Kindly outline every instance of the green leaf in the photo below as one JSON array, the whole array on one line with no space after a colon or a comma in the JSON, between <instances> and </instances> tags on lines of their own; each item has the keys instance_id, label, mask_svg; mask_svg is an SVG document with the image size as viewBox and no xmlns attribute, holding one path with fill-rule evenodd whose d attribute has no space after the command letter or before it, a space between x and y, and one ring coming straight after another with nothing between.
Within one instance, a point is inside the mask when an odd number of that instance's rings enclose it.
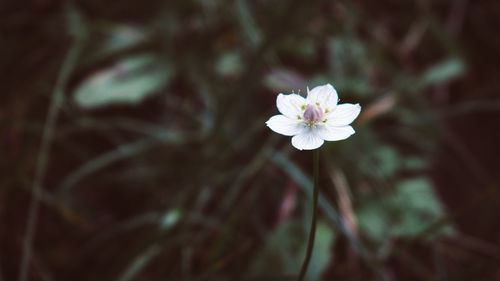
<instances>
[{"instance_id":1,"label":"green leaf","mask_svg":"<svg viewBox=\"0 0 500 281\"><path fill-rule=\"evenodd\" d=\"M172 75L173 71L172 67L168 64L159 62L155 56L149 55L140 55L122 60L111 67L98 72L82 82L76 90L74 98L78 105L85 108L93 108L116 104L135 104L142 101L147 97L157 92L168 83Z\"/></svg>"},{"instance_id":2,"label":"green leaf","mask_svg":"<svg viewBox=\"0 0 500 281\"><path fill-rule=\"evenodd\" d=\"M239 53L235 52L230 52L222 55L217 61L215 67L216 72L220 75L223 76L229 76L236 75L241 73L243 69L243 62Z\"/></svg>"},{"instance_id":3,"label":"green leaf","mask_svg":"<svg viewBox=\"0 0 500 281\"><path fill-rule=\"evenodd\" d=\"M305 230L303 222L297 221L289 221L281 224L268 238L266 245L258 255L250 271L253 274L259 277L269 277L297 275L300 270L305 257L308 235ZM331 227L326 223L320 221L317 225L316 238L312 256L306 276L306 280L319 280L322 273L331 259L331 248L334 237L334 233Z\"/></svg>"},{"instance_id":4,"label":"green leaf","mask_svg":"<svg viewBox=\"0 0 500 281\"><path fill-rule=\"evenodd\" d=\"M400 166L401 158L395 148L388 146L383 146L383 145L365 155L363 159L360 160L360 167L366 174L375 173L378 178L383 178L391 176L398 170Z\"/></svg>"},{"instance_id":5,"label":"green leaf","mask_svg":"<svg viewBox=\"0 0 500 281\"><path fill-rule=\"evenodd\" d=\"M385 241L393 237L411 237L420 233L444 215L443 208L439 200L433 191L431 183L425 178L417 178L399 183L394 190L380 196L370 198L366 199L357 211L357 216L360 228L367 235L374 240L380 242ZM438 234L450 233L451 228L445 228L438 232Z\"/></svg>"},{"instance_id":6,"label":"green leaf","mask_svg":"<svg viewBox=\"0 0 500 281\"><path fill-rule=\"evenodd\" d=\"M89 44L87 56L84 63L92 63L97 60L105 58L115 53L132 48L146 41L151 34L146 29L136 26L120 24L106 21L98 21L91 26L92 30L91 35L92 44Z\"/></svg>"},{"instance_id":7,"label":"green leaf","mask_svg":"<svg viewBox=\"0 0 500 281\"><path fill-rule=\"evenodd\" d=\"M458 58L450 58L429 68L422 76L421 81L422 85L425 86L435 85L444 83L458 77L463 74L465 70L465 66L462 60Z\"/></svg>"}]
</instances>

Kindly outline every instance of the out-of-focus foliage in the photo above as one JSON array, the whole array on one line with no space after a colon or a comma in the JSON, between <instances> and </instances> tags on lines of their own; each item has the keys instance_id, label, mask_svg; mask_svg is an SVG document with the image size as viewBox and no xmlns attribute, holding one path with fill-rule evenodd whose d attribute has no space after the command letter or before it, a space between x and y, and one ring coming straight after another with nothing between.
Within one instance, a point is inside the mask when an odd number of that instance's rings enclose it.
<instances>
[{"instance_id":1,"label":"out-of-focus foliage","mask_svg":"<svg viewBox=\"0 0 500 281\"><path fill-rule=\"evenodd\" d=\"M128 58L107 69L102 70L83 81L81 86L75 92L75 99L77 104L82 107L87 108L98 107L112 104L129 103L135 104L143 100L169 82L169 80L172 75L170 66L160 63L156 57L145 55Z\"/></svg>"},{"instance_id":2,"label":"out-of-focus foliage","mask_svg":"<svg viewBox=\"0 0 500 281\"><path fill-rule=\"evenodd\" d=\"M278 277L283 276L293 276L297 274L297 269L300 269L306 252L306 244L308 227L305 227L305 223L294 221L283 222L267 239L266 245L256 257L249 274L256 276L267 274L266 275ZM313 280L318 280L331 259L331 248L334 235L330 226L324 222L317 225L316 241L313 250L313 254L310 262L311 266L306 274L306 278Z\"/></svg>"},{"instance_id":3,"label":"out-of-focus foliage","mask_svg":"<svg viewBox=\"0 0 500 281\"><path fill-rule=\"evenodd\" d=\"M301 93L319 84L332 83L340 94L340 103L361 103L363 112L353 125L357 133L346 141L326 143L321 149L320 222L308 280L492 280L498 275L499 245L486 234L494 235L496 219L478 214L498 214L498 185L488 175L495 175L495 167L486 167L456 135L449 116L498 111L498 99L488 103L500 89L500 84L492 74L481 56L482 49L499 45L494 28L482 20L493 20L496 2L448 1L246 1L58 1L30 1L27 7L13 2L2 4L0 62L5 73L1 78L5 99L0 115L5 152L2 163L4 175L0 189L0 280L16 280L24 249L29 200L33 197L41 202L29 275L29 280L294 280L304 256L310 213L312 153L292 149L289 138L275 135L263 123L276 112L276 93ZM45 159L37 162L41 136L53 129L54 135ZM48 107L59 92L64 98L56 110L54 126L46 128ZM33 173L47 159L42 180L33 184ZM471 214L474 225L456 229L464 214ZM496 155L497 142L484 142L485 155ZM484 93L477 102L472 90ZM39 193L29 188L38 184L43 188ZM444 184L434 184L444 177Z\"/></svg>"},{"instance_id":4,"label":"out-of-focus foliage","mask_svg":"<svg viewBox=\"0 0 500 281\"><path fill-rule=\"evenodd\" d=\"M443 217L443 207L435 195L432 189L432 185L424 179L412 179L397 184L392 192L376 199L372 198L367 198L365 203L361 203L357 216L359 220L359 225L362 232L372 239L382 242L387 241L388 237L409 236L417 235L425 230L439 219Z\"/></svg>"}]
</instances>

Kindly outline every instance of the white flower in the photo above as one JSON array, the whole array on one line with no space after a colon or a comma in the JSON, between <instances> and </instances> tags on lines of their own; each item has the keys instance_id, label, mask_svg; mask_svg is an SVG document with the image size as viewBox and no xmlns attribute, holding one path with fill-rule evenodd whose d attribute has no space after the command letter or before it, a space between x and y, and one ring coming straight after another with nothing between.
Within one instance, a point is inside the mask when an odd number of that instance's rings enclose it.
<instances>
[{"instance_id":1,"label":"white flower","mask_svg":"<svg viewBox=\"0 0 500 281\"><path fill-rule=\"evenodd\" d=\"M271 117L266 123L270 129L280 134L288 136L293 136L291 141L293 146L300 150L310 150L318 148L326 141L333 141L344 140L356 132L349 124L353 122L359 114L362 107L358 104L337 104L338 100L337 92L331 84L327 84L322 86L318 86L309 91L306 99L296 94L279 94L276 101L278 110L282 114Z\"/></svg>"}]
</instances>

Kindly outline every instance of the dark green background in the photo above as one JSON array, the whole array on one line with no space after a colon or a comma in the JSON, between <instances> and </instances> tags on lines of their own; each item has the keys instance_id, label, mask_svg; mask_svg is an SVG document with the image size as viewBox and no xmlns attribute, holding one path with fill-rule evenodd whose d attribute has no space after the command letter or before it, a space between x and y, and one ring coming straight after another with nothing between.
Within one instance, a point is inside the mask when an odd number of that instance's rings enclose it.
<instances>
[{"instance_id":1,"label":"dark green background","mask_svg":"<svg viewBox=\"0 0 500 281\"><path fill-rule=\"evenodd\" d=\"M321 203L316 245L307 280L498 280L500 273L499 120L500 2L494 0L416 1L280 1L276 0L200 1L76 1L36 0L0 2L0 144L0 281L19 279L29 216L36 219L32 257L24 272L29 280L57 281L64 280L294 280L303 259L311 210L312 152L294 150L288 137L275 134L264 125L267 118L278 113L274 103L279 92L305 94L305 88L332 82L342 102L361 103L363 111L353 125L357 133L345 141L325 143L321 149ZM48 118L50 105L58 95L64 98L53 108L54 118ZM41 149L42 135L52 132L46 149ZM28 211L34 199L41 203L32 216Z\"/></svg>"}]
</instances>

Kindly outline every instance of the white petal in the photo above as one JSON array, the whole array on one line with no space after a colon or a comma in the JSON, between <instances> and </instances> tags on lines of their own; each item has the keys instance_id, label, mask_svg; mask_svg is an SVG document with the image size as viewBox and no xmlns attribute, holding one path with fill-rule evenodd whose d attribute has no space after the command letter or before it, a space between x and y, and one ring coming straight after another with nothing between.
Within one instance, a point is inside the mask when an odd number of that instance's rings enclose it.
<instances>
[{"instance_id":1,"label":"white petal","mask_svg":"<svg viewBox=\"0 0 500 281\"><path fill-rule=\"evenodd\" d=\"M302 113L301 107L306 104L306 100L301 96L296 94L290 94L286 95L282 94L279 94L276 101L277 107L278 109L282 114L291 118L297 118L298 114L301 117Z\"/></svg>"},{"instance_id":2,"label":"white petal","mask_svg":"<svg viewBox=\"0 0 500 281\"><path fill-rule=\"evenodd\" d=\"M338 102L338 95L334 87L330 84L325 84L327 85L318 86L314 88L308 92L307 101L308 103L313 104L319 103L323 110L334 111Z\"/></svg>"},{"instance_id":3,"label":"white petal","mask_svg":"<svg viewBox=\"0 0 500 281\"><path fill-rule=\"evenodd\" d=\"M315 130L307 129L304 133L297 135L293 137L292 138L291 142L294 147L300 150L310 150L318 148L324 143L324 140L319 137L315 132Z\"/></svg>"},{"instance_id":4,"label":"white petal","mask_svg":"<svg viewBox=\"0 0 500 281\"><path fill-rule=\"evenodd\" d=\"M331 113L328 119L328 125L333 126L344 126L348 125L354 121L360 113L362 107L358 104L352 104L346 103L344 104L339 104L335 110Z\"/></svg>"},{"instance_id":5,"label":"white petal","mask_svg":"<svg viewBox=\"0 0 500 281\"><path fill-rule=\"evenodd\" d=\"M269 128L275 132L284 135L288 136L292 136L297 135L303 132L306 128L299 120L295 120L287 117L283 115L275 115L270 118L266 123Z\"/></svg>"},{"instance_id":6,"label":"white petal","mask_svg":"<svg viewBox=\"0 0 500 281\"><path fill-rule=\"evenodd\" d=\"M338 127L334 126L324 125L323 126L319 126L315 128L317 132L316 133L318 136L324 140L329 141L335 141L347 139L350 136L355 133L354 129L350 126L342 126Z\"/></svg>"}]
</instances>

